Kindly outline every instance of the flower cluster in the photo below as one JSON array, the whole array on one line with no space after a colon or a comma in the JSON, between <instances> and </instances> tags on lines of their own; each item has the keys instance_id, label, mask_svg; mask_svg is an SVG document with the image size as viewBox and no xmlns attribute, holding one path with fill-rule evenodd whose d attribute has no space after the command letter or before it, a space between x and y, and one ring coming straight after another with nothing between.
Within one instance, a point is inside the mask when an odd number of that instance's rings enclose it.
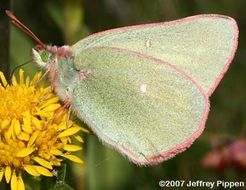
<instances>
[{"instance_id":1,"label":"flower cluster","mask_svg":"<svg viewBox=\"0 0 246 190\"><path fill-rule=\"evenodd\" d=\"M52 92L50 86L46 87L43 85L37 85L41 79L42 73L37 73L31 81L29 77L24 78L24 70L19 70L19 78L18 82L15 76L12 77L12 84L10 85L7 81L2 72L0 72L0 157L0 181L5 178L6 183L10 183L12 190L18 189L19 190L25 189L25 187L22 176L24 171L33 176L53 176L52 171L56 166L60 166L64 158L81 164L84 162L79 158L71 153L82 149L81 146L73 144L73 139L83 143L83 139L77 134L81 131L87 132L87 130L79 126L70 118L68 118L68 110L62 107L58 97Z\"/></svg>"}]
</instances>

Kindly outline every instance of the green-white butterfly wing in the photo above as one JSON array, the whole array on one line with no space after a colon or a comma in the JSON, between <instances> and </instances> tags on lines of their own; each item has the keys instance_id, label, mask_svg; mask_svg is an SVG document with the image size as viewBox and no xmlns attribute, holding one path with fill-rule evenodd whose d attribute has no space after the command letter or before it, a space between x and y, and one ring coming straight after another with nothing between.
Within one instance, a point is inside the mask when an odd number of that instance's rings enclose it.
<instances>
[{"instance_id":1,"label":"green-white butterfly wing","mask_svg":"<svg viewBox=\"0 0 246 190\"><path fill-rule=\"evenodd\" d=\"M192 143L203 131L209 108L208 100L205 93L199 85L183 72L166 62L133 52L116 48L100 47L96 47L83 50L75 58L75 67L82 72L86 72L90 74L78 83L73 91L72 100L72 107L77 112L79 117L85 121L99 137L102 141L114 147L134 162L141 165L154 164L171 157L189 147Z\"/></svg>"},{"instance_id":2,"label":"green-white butterfly wing","mask_svg":"<svg viewBox=\"0 0 246 190\"><path fill-rule=\"evenodd\" d=\"M99 33L92 35L80 41L73 46L74 52L79 54L83 49L94 47L116 47L130 50L149 55L167 62L173 64L185 72L198 82L208 95L211 95L227 70L236 50L237 46L238 30L236 22L230 17L219 15L199 15L175 21L163 23L140 25L115 29Z\"/></svg>"}]
</instances>

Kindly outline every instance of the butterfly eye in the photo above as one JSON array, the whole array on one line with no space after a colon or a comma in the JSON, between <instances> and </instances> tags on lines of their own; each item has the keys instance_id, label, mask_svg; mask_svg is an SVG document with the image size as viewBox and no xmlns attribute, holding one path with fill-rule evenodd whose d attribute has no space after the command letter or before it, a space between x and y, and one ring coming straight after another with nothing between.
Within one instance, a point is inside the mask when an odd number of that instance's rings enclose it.
<instances>
[{"instance_id":1,"label":"butterfly eye","mask_svg":"<svg viewBox=\"0 0 246 190\"><path fill-rule=\"evenodd\" d=\"M47 63L50 59L52 55L49 51L43 50L39 51L41 53L39 53L41 58L43 62Z\"/></svg>"}]
</instances>

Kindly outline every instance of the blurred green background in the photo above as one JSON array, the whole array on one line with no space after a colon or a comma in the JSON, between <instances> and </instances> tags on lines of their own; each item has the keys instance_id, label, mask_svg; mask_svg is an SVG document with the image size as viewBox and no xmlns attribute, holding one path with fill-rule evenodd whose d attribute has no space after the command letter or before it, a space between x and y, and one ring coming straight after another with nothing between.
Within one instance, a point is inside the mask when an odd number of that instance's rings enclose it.
<instances>
[{"instance_id":1,"label":"blurred green background","mask_svg":"<svg viewBox=\"0 0 246 190\"><path fill-rule=\"evenodd\" d=\"M156 22L163 22L202 13L212 13L228 15L236 19L238 23L240 31L239 46L234 60L229 70L211 98L211 109L204 133L195 142L189 149L173 158L156 166L148 167L139 167L131 163L116 152L108 148L101 144L96 136L88 134L85 138L85 142L82 156L85 161L84 166L71 165L67 178L68 183L75 189L80 190L87 189L91 190L118 189L139 189L143 190L154 189L162 189L158 184L160 180L191 180L216 181L218 178L226 181L244 181L246 187L246 160L245 147L240 149L239 153L244 155L241 160L243 164L239 167L234 163L230 163L227 168L223 161L224 157L223 150L232 143L244 138L246 134L246 40L246 0L240 0L235 1L231 0L142 0L53 0L32 1L24 0L21 1L13 0L11 5L16 16L25 24L44 42L48 44L62 45L65 44L71 45L86 36L92 33L108 29L122 26ZM21 64L31 59L31 48L36 44L24 34L11 26L10 61L12 70L17 65ZM27 73L33 75L38 69L32 64L23 67ZM202 162L209 152L211 157L207 158L206 163ZM172 187L171 189L186 189L184 188ZM219 154L213 154L215 150Z\"/></svg>"}]
</instances>

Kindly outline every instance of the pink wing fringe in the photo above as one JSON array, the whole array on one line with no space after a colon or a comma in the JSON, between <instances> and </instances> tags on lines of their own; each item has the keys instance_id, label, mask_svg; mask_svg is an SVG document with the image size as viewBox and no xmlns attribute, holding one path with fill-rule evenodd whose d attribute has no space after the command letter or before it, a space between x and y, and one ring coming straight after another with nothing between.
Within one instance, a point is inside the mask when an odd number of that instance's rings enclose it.
<instances>
[{"instance_id":1,"label":"pink wing fringe","mask_svg":"<svg viewBox=\"0 0 246 190\"><path fill-rule=\"evenodd\" d=\"M208 93L209 98L210 97L217 87L221 81L223 77L229 68L230 65L235 55L238 45L239 30L236 22L233 18L227 17L230 18L231 22L231 23L233 26L235 34L234 36L234 40L233 49L224 67L219 75L216 80L214 84L211 88Z\"/></svg>"},{"instance_id":2,"label":"pink wing fringe","mask_svg":"<svg viewBox=\"0 0 246 190\"><path fill-rule=\"evenodd\" d=\"M80 112L76 112L83 118L84 118L85 122L89 124L94 132L98 135L103 142L112 146L123 154L127 156L131 161L139 165L152 165L157 164L165 160L169 159L173 157L177 154L182 152L186 149L191 146L191 145L201 134L203 132L208 115L210 106L208 97L209 98L216 88L220 82L230 65L237 49L239 32L238 27L236 21L232 18L227 16L212 14L206 14L202 15L193 16L173 21L162 23L146 24L133 26L123 27L115 29L108 30L103 32L96 33L87 37L86 39L92 38L96 36L100 36L109 33L117 31L138 28L152 27L160 25L172 25L180 23L189 22L193 21L198 19L207 17L216 19L217 18L223 18L231 21L235 32L233 49L224 67L211 88L207 94L204 91L199 84L188 75L184 72L175 66L171 64L150 56L141 54L141 53L125 49L115 48L121 51L127 51L149 59L154 59L155 61L168 66L171 67L184 76L192 81L199 90L203 96L205 100L205 107L199 129L183 142L170 149L166 151L156 153L151 155L147 155L145 160L138 160L135 154L125 147L124 146L120 146L109 137L101 133L91 121L84 115Z\"/></svg>"}]
</instances>

